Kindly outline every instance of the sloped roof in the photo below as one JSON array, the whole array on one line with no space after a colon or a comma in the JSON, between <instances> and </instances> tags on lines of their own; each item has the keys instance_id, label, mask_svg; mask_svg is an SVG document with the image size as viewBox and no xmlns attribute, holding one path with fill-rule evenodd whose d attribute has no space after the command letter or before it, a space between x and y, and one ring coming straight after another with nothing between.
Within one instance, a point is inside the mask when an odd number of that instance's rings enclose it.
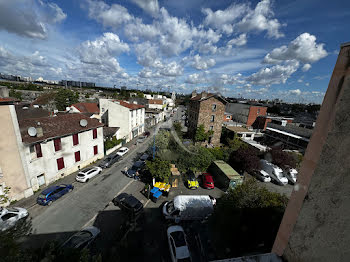
<instances>
[{"instance_id":1,"label":"sloped roof","mask_svg":"<svg viewBox=\"0 0 350 262\"><path fill-rule=\"evenodd\" d=\"M104 137L112 136L121 128L119 127L103 127L103 133Z\"/></svg>"},{"instance_id":2,"label":"sloped roof","mask_svg":"<svg viewBox=\"0 0 350 262\"><path fill-rule=\"evenodd\" d=\"M132 110L141 109L139 108L144 108L145 106L137 104L131 103L126 102L121 100L112 100L114 101L118 101L120 104L121 105Z\"/></svg>"},{"instance_id":3,"label":"sloped roof","mask_svg":"<svg viewBox=\"0 0 350 262\"><path fill-rule=\"evenodd\" d=\"M214 97L219 100L221 100L225 105L227 102L224 98L219 95L210 93L207 93L205 97L202 97L202 94L199 94L195 96L190 99L192 101L198 101L200 102L208 99Z\"/></svg>"},{"instance_id":4,"label":"sloped roof","mask_svg":"<svg viewBox=\"0 0 350 262\"><path fill-rule=\"evenodd\" d=\"M44 117L27 119L19 120L19 124L22 140L23 142L28 144L37 142L58 137L61 137L85 131L104 126L98 120L87 117L82 114L78 113L68 113L66 114L61 114L54 117ZM29 136L28 131L28 127L36 127L34 128L42 127L43 131L43 136L39 137L36 136L34 137ZM80 120L85 119L88 123L86 127L82 127L80 124ZM40 123L40 125L37 124Z\"/></svg>"},{"instance_id":5,"label":"sloped roof","mask_svg":"<svg viewBox=\"0 0 350 262\"><path fill-rule=\"evenodd\" d=\"M163 105L163 100L159 99L152 99L148 100L149 105L150 104L154 104Z\"/></svg>"},{"instance_id":6,"label":"sloped roof","mask_svg":"<svg viewBox=\"0 0 350 262\"><path fill-rule=\"evenodd\" d=\"M97 103L75 103L77 104L73 104L72 106L79 110L81 113L85 113L98 114L100 110L99 109Z\"/></svg>"},{"instance_id":7,"label":"sloped roof","mask_svg":"<svg viewBox=\"0 0 350 262\"><path fill-rule=\"evenodd\" d=\"M15 107L18 121L26 119L36 118L47 117L50 115L50 112L41 108L35 108L30 106L26 106L27 108L28 109L23 109L23 106L25 105L16 105Z\"/></svg>"}]
</instances>

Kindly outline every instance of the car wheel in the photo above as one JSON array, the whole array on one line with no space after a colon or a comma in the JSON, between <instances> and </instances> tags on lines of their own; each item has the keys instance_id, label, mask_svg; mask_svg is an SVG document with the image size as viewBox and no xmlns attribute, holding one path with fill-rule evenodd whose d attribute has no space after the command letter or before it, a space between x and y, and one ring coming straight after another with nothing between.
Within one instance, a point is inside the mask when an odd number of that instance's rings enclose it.
<instances>
[{"instance_id":1,"label":"car wheel","mask_svg":"<svg viewBox=\"0 0 350 262\"><path fill-rule=\"evenodd\" d=\"M49 201L47 204L49 207L52 203L52 201Z\"/></svg>"},{"instance_id":2,"label":"car wheel","mask_svg":"<svg viewBox=\"0 0 350 262\"><path fill-rule=\"evenodd\" d=\"M87 178L85 182L88 182L90 180L88 179Z\"/></svg>"}]
</instances>

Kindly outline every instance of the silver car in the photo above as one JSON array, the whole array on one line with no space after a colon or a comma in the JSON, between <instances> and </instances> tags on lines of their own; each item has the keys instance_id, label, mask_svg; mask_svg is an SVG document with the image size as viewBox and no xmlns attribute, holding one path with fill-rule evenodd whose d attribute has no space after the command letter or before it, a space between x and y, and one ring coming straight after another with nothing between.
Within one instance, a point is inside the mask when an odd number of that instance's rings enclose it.
<instances>
[{"instance_id":1,"label":"silver car","mask_svg":"<svg viewBox=\"0 0 350 262\"><path fill-rule=\"evenodd\" d=\"M28 216L28 212L26 209L18 207L8 208L1 208L0 206L0 231L4 231L14 226L20 220L27 217Z\"/></svg>"},{"instance_id":2,"label":"silver car","mask_svg":"<svg viewBox=\"0 0 350 262\"><path fill-rule=\"evenodd\" d=\"M100 231L97 227L92 226L83 229L72 236L63 244L61 248L65 248L82 249L89 247L89 246L96 238L99 235Z\"/></svg>"}]
</instances>

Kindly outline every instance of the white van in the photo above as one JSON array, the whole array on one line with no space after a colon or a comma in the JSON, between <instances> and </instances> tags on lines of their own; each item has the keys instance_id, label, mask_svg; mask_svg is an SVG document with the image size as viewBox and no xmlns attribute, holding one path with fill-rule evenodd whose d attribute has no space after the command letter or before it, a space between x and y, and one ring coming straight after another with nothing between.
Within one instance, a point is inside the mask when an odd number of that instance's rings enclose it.
<instances>
[{"instance_id":1,"label":"white van","mask_svg":"<svg viewBox=\"0 0 350 262\"><path fill-rule=\"evenodd\" d=\"M210 215L214 210L213 206L216 201L213 197L206 195L181 195L175 197L172 201L166 202L163 207L163 213L166 219L171 219L178 223L182 220L200 220L204 219Z\"/></svg>"},{"instance_id":2,"label":"white van","mask_svg":"<svg viewBox=\"0 0 350 262\"><path fill-rule=\"evenodd\" d=\"M283 174L283 170L277 166L263 159L261 160L260 161L260 166L261 170L262 170L268 173L268 174L271 178L274 181L278 184L280 185L284 185L288 184L288 180Z\"/></svg>"}]
</instances>

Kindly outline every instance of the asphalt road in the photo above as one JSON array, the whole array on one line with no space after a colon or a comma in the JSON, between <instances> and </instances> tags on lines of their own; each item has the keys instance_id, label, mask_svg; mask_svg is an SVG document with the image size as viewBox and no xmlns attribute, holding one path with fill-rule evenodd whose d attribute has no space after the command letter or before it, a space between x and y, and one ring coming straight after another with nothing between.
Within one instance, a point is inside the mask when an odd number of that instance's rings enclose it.
<instances>
[{"instance_id":1,"label":"asphalt road","mask_svg":"<svg viewBox=\"0 0 350 262\"><path fill-rule=\"evenodd\" d=\"M147 150L152 137L151 135L144 143L133 146L127 154L118 162L108 169L104 169L102 173L92 179L87 183L74 183L74 190L53 203L51 206L43 206L35 205L29 209L31 218L32 228L32 233L31 238L36 238L37 245L40 245L41 236L45 240L64 240L69 232L75 232L80 230L84 227L89 225L96 219L97 215L109 205L111 200L117 195L132 185L135 181L123 175L121 171L126 167L131 167L137 156ZM74 179L74 174L71 178Z\"/></svg>"}]
</instances>

